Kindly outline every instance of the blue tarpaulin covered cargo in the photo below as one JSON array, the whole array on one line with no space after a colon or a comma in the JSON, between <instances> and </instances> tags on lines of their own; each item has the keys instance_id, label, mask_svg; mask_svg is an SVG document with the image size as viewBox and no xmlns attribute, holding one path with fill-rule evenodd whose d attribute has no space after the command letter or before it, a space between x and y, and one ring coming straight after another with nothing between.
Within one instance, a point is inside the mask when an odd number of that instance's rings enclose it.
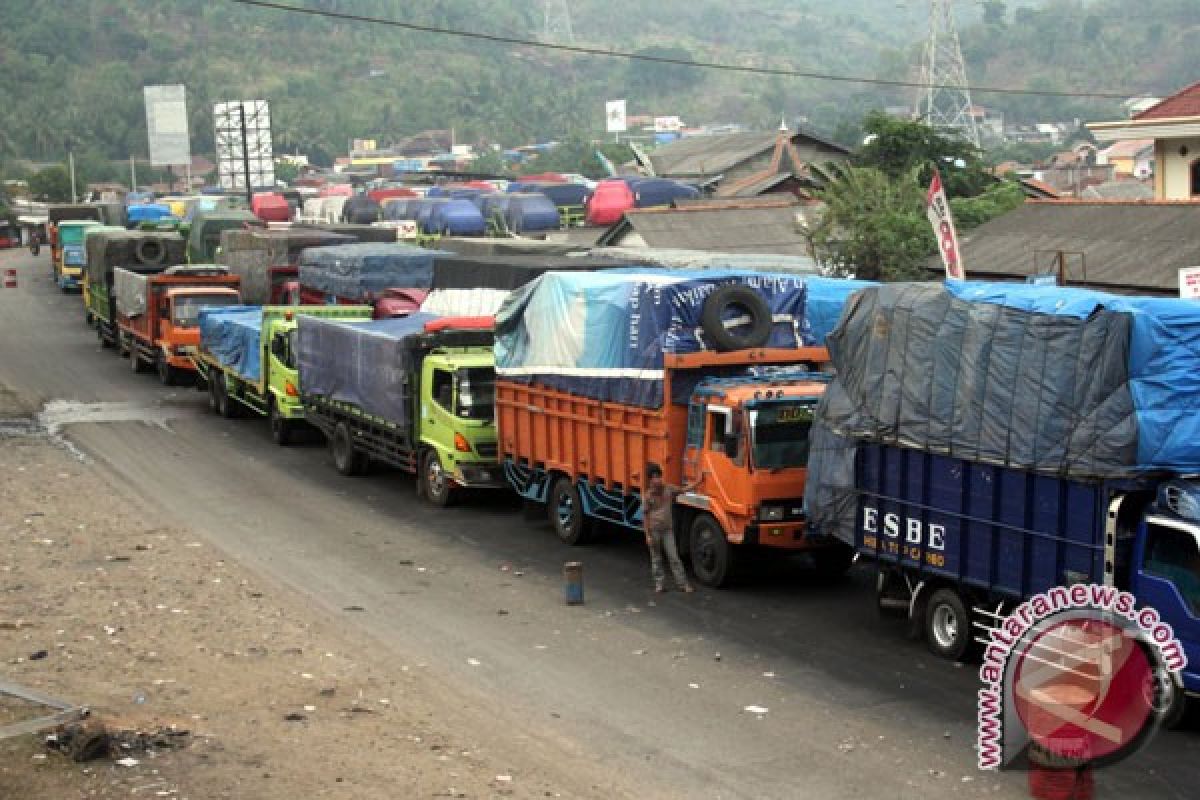
<instances>
[{"instance_id":1,"label":"blue tarpaulin covered cargo","mask_svg":"<svg viewBox=\"0 0 1200 800\"><path fill-rule=\"evenodd\" d=\"M224 367L231 369L241 377L249 381L258 382L262 379L260 348L262 321L262 306L232 306L218 309L200 309L199 316L201 350L210 354Z\"/></svg>"},{"instance_id":2,"label":"blue tarpaulin covered cargo","mask_svg":"<svg viewBox=\"0 0 1200 800\"><path fill-rule=\"evenodd\" d=\"M713 347L701 330L701 316L706 298L721 285L738 284L758 289L774 317L767 346L791 348L817 344L805 316L805 279L790 276L723 272L613 270L602 272L550 272L514 291L496 316L496 374L508 380L536 383L591 398L649 407L662 406L663 354L696 352ZM726 326L735 330L743 322L728 320Z\"/></svg>"},{"instance_id":3,"label":"blue tarpaulin covered cargo","mask_svg":"<svg viewBox=\"0 0 1200 800\"><path fill-rule=\"evenodd\" d=\"M326 294L361 302L368 301L387 288L407 288L428 289L431 283L434 257L440 252L401 244L377 243L358 243L354 244L309 248L302 252L299 264L299 279L303 286Z\"/></svg>"},{"instance_id":4,"label":"blue tarpaulin covered cargo","mask_svg":"<svg viewBox=\"0 0 1200 800\"><path fill-rule=\"evenodd\" d=\"M352 405L369 415L376 416L403 427L412 422L414 389L409 382L415 366L415 350L405 344L406 338L421 333L428 322L437 319L437 315L419 312L407 317L359 322L343 322L303 316L299 316L296 354L304 394Z\"/></svg>"}]
</instances>

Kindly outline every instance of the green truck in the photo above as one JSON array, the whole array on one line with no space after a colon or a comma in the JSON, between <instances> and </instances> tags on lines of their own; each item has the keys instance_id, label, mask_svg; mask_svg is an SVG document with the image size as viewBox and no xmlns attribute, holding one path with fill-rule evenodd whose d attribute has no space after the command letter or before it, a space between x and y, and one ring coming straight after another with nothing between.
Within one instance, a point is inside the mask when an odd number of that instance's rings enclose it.
<instances>
[{"instance_id":1,"label":"green truck","mask_svg":"<svg viewBox=\"0 0 1200 800\"><path fill-rule=\"evenodd\" d=\"M200 390L207 387L211 410L230 419L243 411L268 417L273 440L282 447L290 444L305 418L295 357L295 341L298 315L345 321L369 320L373 311L369 306L236 306L200 310L200 345L194 358Z\"/></svg>"},{"instance_id":2,"label":"green truck","mask_svg":"<svg viewBox=\"0 0 1200 800\"><path fill-rule=\"evenodd\" d=\"M85 236L84 295L86 322L95 326L99 340L104 347L114 346L118 339L116 299L114 288L114 270L119 267L136 273L148 275L161 273L171 266L185 263L184 239L176 232L147 232L101 227L88 229Z\"/></svg>"},{"instance_id":3,"label":"green truck","mask_svg":"<svg viewBox=\"0 0 1200 800\"><path fill-rule=\"evenodd\" d=\"M491 319L443 318L419 312L409 317L348 324L314 317L300 317L295 349L301 378L301 396L307 421L325 433L336 469L344 475L362 474L374 461L417 475L418 493L436 505L448 505L461 490L507 488L498 464L494 409L495 378Z\"/></svg>"}]
</instances>

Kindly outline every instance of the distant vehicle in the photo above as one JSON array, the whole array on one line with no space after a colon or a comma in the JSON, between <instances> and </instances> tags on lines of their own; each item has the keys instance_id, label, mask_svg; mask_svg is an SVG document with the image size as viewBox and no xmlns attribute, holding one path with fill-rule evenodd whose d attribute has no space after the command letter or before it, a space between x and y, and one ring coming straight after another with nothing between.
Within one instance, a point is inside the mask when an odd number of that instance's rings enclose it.
<instances>
[{"instance_id":1,"label":"distant vehicle","mask_svg":"<svg viewBox=\"0 0 1200 800\"><path fill-rule=\"evenodd\" d=\"M517 234L536 233L558 230L560 226L560 212L551 199L538 191L528 193L516 193L509 196L505 217L508 229Z\"/></svg>"},{"instance_id":2,"label":"distant vehicle","mask_svg":"<svg viewBox=\"0 0 1200 800\"><path fill-rule=\"evenodd\" d=\"M52 253L52 259L55 281L62 292L81 288L83 270L85 262L84 239L87 228L99 226L100 222L90 220L62 220L55 225L55 241Z\"/></svg>"},{"instance_id":3,"label":"distant vehicle","mask_svg":"<svg viewBox=\"0 0 1200 800\"><path fill-rule=\"evenodd\" d=\"M585 217L587 223L591 225L611 225L619 221L625 212L635 206L635 199L633 191L625 181L618 179L609 179L598 183L592 195L587 202Z\"/></svg>"},{"instance_id":4,"label":"distant vehicle","mask_svg":"<svg viewBox=\"0 0 1200 800\"><path fill-rule=\"evenodd\" d=\"M291 218L291 208L285 197L278 193L272 192L255 193L251 200L251 210L257 217L265 222L288 222Z\"/></svg>"}]
</instances>

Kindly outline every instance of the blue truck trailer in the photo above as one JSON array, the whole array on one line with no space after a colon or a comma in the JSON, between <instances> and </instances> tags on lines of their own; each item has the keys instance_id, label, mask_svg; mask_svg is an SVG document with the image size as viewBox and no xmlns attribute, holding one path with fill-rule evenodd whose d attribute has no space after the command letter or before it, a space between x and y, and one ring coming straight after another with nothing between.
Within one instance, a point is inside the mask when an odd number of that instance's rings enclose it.
<instances>
[{"instance_id":1,"label":"blue truck trailer","mask_svg":"<svg viewBox=\"0 0 1200 800\"><path fill-rule=\"evenodd\" d=\"M1170 718L1182 714L1187 695L1200 695L1200 424L1195 409L1200 401L1200 305L1156 298L1123 298L1081 290L989 284L871 286L852 296L828 342L835 374L815 413L805 506L815 531L838 537L877 565L880 610L901 610L936 655L963 660L1022 602L1056 587L1089 584L1122 588L1169 625L1182 653L1160 700Z\"/></svg>"},{"instance_id":2,"label":"blue truck trailer","mask_svg":"<svg viewBox=\"0 0 1200 800\"><path fill-rule=\"evenodd\" d=\"M1023 600L1051 588L1081 583L1114 586L1131 592L1141 605L1151 606L1174 631L1189 662L1180 675L1183 691L1200 696L1200 483L1178 479L1145 478L1080 480L1036 473L892 445L860 442L855 453L856 522L854 536L856 553L879 564L877 587L881 608L902 608L936 655L961 660L986 639L989 630ZM1182 712L1182 694L1173 709Z\"/></svg>"}]
</instances>

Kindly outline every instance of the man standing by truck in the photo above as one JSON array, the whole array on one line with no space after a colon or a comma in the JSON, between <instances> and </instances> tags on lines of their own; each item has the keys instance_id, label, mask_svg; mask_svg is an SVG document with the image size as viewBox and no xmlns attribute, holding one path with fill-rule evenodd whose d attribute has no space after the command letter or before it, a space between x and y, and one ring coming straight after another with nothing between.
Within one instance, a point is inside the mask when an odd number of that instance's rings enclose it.
<instances>
[{"instance_id":1,"label":"man standing by truck","mask_svg":"<svg viewBox=\"0 0 1200 800\"><path fill-rule=\"evenodd\" d=\"M673 527L672 508L676 494L694 489L696 484L690 484L681 488L669 487L665 484L662 468L658 464L650 463L645 469L647 484L642 494L643 502L643 520L647 545L650 551L652 571L656 593L665 592L665 577L662 561L664 551L676 582L685 593L695 592L679 556Z\"/></svg>"}]
</instances>

